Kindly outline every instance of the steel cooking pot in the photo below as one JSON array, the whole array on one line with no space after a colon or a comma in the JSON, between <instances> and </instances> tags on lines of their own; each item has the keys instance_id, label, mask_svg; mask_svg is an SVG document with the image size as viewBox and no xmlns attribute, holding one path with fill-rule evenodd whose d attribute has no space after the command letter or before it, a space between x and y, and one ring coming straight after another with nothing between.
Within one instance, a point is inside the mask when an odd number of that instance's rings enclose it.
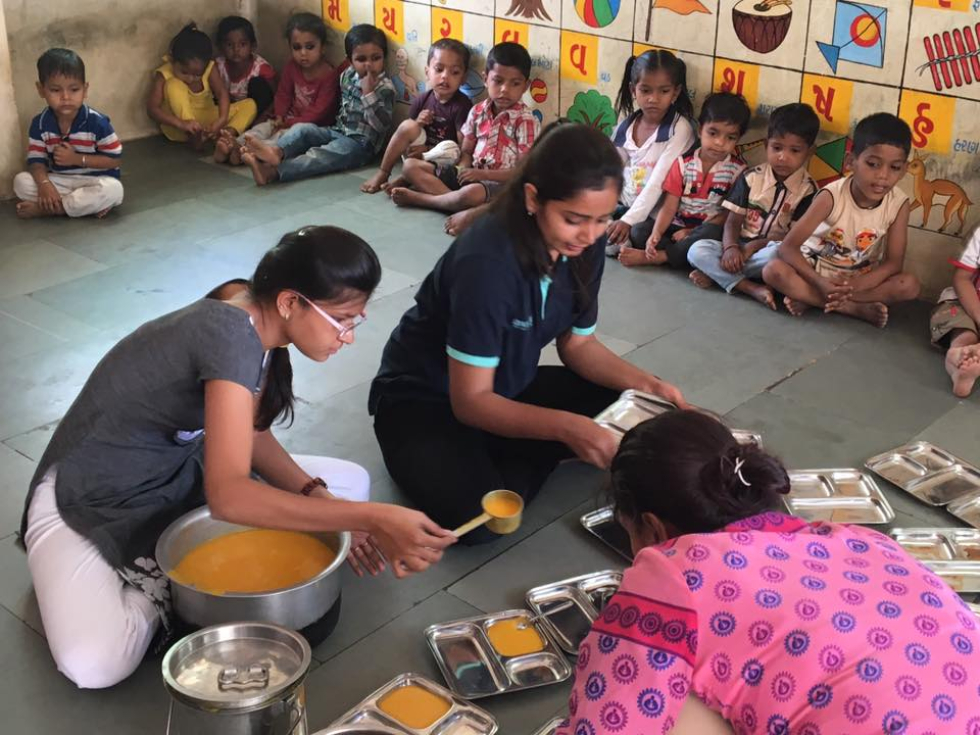
<instances>
[{"instance_id":1,"label":"steel cooking pot","mask_svg":"<svg viewBox=\"0 0 980 735\"><path fill-rule=\"evenodd\" d=\"M297 585L267 592L212 594L181 583L170 576L171 572L189 551L204 542L226 534L251 529L247 527L213 519L205 505L188 513L174 521L159 538L156 547L156 560L170 580L173 606L178 616L190 624L201 627L243 620L252 620L274 623L293 630L301 630L323 617L337 601L341 591L339 571L351 549L349 532L311 534L329 546L336 554L334 561L318 575Z\"/></svg>"},{"instance_id":2,"label":"steel cooking pot","mask_svg":"<svg viewBox=\"0 0 980 735\"><path fill-rule=\"evenodd\" d=\"M266 623L241 622L205 628L180 640L165 655L162 666L164 682L171 698L167 735L307 735L304 682L311 660L311 649L303 636L279 626Z\"/></svg>"}]
</instances>

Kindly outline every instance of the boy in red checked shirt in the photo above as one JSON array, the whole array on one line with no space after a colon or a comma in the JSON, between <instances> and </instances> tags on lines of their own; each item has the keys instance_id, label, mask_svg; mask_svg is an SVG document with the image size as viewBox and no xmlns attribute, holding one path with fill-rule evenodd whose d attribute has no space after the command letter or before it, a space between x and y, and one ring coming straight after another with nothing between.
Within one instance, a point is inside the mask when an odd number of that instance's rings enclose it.
<instances>
[{"instance_id":1,"label":"boy in red checked shirt","mask_svg":"<svg viewBox=\"0 0 980 735\"><path fill-rule=\"evenodd\" d=\"M460 159L457 165L436 165L429 162L411 159L405 162L403 177L412 188L393 186L387 192L398 206L414 206L456 213L457 223L460 215L469 214L490 200L504 182L510 179L517 164L531 147L539 130L539 123L521 99L529 84L531 61L528 51L519 44L507 42L495 45L488 54L486 68L487 99L473 107L462 130L464 137Z\"/></svg>"}]
</instances>

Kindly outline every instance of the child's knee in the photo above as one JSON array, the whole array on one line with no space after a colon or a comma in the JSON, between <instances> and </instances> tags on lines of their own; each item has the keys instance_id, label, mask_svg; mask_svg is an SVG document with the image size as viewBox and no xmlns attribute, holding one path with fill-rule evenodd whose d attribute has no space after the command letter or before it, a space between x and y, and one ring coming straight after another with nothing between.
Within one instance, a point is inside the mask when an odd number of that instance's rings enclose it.
<instances>
[{"instance_id":1,"label":"child's knee","mask_svg":"<svg viewBox=\"0 0 980 735\"><path fill-rule=\"evenodd\" d=\"M27 172L20 172L15 175L13 182L13 188L15 195L18 199L25 200L37 198L37 188L32 175Z\"/></svg>"},{"instance_id":2,"label":"child's knee","mask_svg":"<svg viewBox=\"0 0 980 735\"><path fill-rule=\"evenodd\" d=\"M921 283L914 275L903 272L893 277L896 290L897 297L902 300L914 300L921 294Z\"/></svg>"},{"instance_id":3,"label":"child's knee","mask_svg":"<svg viewBox=\"0 0 980 735\"><path fill-rule=\"evenodd\" d=\"M396 134L414 139L416 137L423 131L422 126L418 124L415 120L409 118L400 123L396 131Z\"/></svg>"},{"instance_id":4,"label":"child's knee","mask_svg":"<svg viewBox=\"0 0 980 735\"><path fill-rule=\"evenodd\" d=\"M786 282L792 272L792 268L788 264L781 260L773 259L765 265L762 272L762 276L765 283L772 286L778 287Z\"/></svg>"},{"instance_id":5,"label":"child's knee","mask_svg":"<svg viewBox=\"0 0 980 735\"><path fill-rule=\"evenodd\" d=\"M116 207L122 203L124 193L123 186L120 180L112 177L102 177L100 184L103 195L109 202L108 206Z\"/></svg>"},{"instance_id":6,"label":"child's knee","mask_svg":"<svg viewBox=\"0 0 980 735\"><path fill-rule=\"evenodd\" d=\"M718 260L718 253L715 252L714 241L708 240L698 240L688 249L687 258L689 263L694 266L698 266Z\"/></svg>"}]
</instances>

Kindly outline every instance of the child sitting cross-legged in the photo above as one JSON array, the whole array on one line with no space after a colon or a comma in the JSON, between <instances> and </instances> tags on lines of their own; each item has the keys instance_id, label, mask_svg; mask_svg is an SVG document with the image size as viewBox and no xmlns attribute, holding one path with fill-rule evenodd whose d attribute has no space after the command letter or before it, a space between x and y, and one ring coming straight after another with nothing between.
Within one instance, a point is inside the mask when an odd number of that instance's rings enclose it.
<instances>
[{"instance_id":1,"label":"child sitting cross-legged","mask_svg":"<svg viewBox=\"0 0 980 735\"><path fill-rule=\"evenodd\" d=\"M688 251L693 244L701 239L720 236L726 213L720 204L745 166L734 152L738 141L748 128L751 112L742 95L725 92L710 94L705 100L699 118L699 147L675 160L663 183L663 197L644 249L639 249L644 243L634 244L631 236L631 247L624 247L618 257L623 265L632 266L669 264L677 268L688 268Z\"/></svg>"},{"instance_id":2,"label":"child sitting cross-legged","mask_svg":"<svg viewBox=\"0 0 980 735\"><path fill-rule=\"evenodd\" d=\"M403 176L412 188L393 186L387 190L391 198L398 206L415 206L450 212L472 211L490 200L504 182L511 178L518 163L530 149L539 130L539 123L521 99L530 83L531 59L527 49L517 43L505 42L494 46L488 54L485 73L488 98L472 108L462 130L464 137L459 164L434 164L423 160L407 159L403 169Z\"/></svg>"},{"instance_id":3,"label":"child sitting cross-legged","mask_svg":"<svg viewBox=\"0 0 980 735\"><path fill-rule=\"evenodd\" d=\"M328 128L311 123L295 124L274 143L267 142L256 136L246 135L241 154L241 161L250 167L256 184L261 186L275 181L288 181L347 170L365 165L379 150L392 125L395 89L384 68L388 48L386 36L380 29L368 24L359 24L352 27L343 40L350 65L340 76L341 104L336 123Z\"/></svg>"},{"instance_id":4,"label":"child sitting cross-legged","mask_svg":"<svg viewBox=\"0 0 980 735\"><path fill-rule=\"evenodd\" d=\"M910 127L903 121L890 113L876 113L861 120L854 130L852 151L848 155L853 174L832 183L817 193L807 211L785 237L778 249L778 258L771 260L762 271L765 282L785 296L784 303L791 314L800 317L811 306L855 317L882 328L887 324L890 304L916 299L921 286L915 277L902 271L906 247L909 210L908 196L895 187L905 174L912 141Z\"/></svg>"},{"instance_id":5,"label":"child sitting cross-legged","mask_svg":"<svg viewBox=\"0 0 980 735\"><path fill-rule=\"evenodd\" d=\"M930 320L931 341L935 346L946 350L945 367L953 382L953 393L960 398L969 396L976 381L980 376L980 292L980 228L975 228L968 237L963 251L958 259L949 261L955 266L952 285L942 292Z\"/></svg>"},{"instance_id":6,"label":"child sitting cross-legged","mask_svg":"<svg viewBox=\"0 0 980 735\"><path fill-rule=\"evenodd\" d=\"M18 201L16 215L24 219L42 216L59 216L80 217L91 215L101 218L123 201L123 188L119 179L122 145L107 117L84 104L88 89L83 61L73 50L52 47L37 60L37 91L47 104L44 110L33 118L29 129L27 171L16 174L12 185Z\"/></svg>"},{"instance_id":7,"label":"child sitting cross-legged","mask_svg":"<svg viewBox=\"0 0 980 735\"><path fill-rule=\"evenodd\" d=\"M810 105L794 103L778 107L770 116L766 145L767 162L744 171L735 182L722 205L728 212L722 240L706 239L695 242L688 254L689 263L695 269L690 275L691 281L701 288L709 288L714 282L729 293L737 291L750 296L771 309L776 310L775 298L770 288L754 279L761 279L763 268L775 256L780 242L793 224L807 210L818 187L806 169L821 124Z\"/></svg>"},{"instance_id":8,"label":"child sitting cross-legged","mask_svg":"<svg viewBox=\"0 0 980 735\"><path fill-rule=\"evenodd\" d=\"M408 118L399 125L387 146L379 170L360 187L362 192L373 193L395 186L404 186L408 180L400 178L389 185L388 181L393 167L401 157L442 161L448 164L455 164L459 157L463 135L461 131L472 107L470 99L459 90L469 66L470 51L462 42L449 38L442 38L430 45L425 73L429 89L412 102Z\"/></svg>"}]
</instances>

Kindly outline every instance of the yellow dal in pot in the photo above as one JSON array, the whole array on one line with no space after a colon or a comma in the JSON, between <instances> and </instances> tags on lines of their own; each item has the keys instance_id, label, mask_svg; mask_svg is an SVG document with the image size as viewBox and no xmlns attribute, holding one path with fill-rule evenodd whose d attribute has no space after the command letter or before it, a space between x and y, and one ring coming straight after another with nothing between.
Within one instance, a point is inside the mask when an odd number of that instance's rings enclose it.
<instances>
[{"instance_id":1,"label":"yellow dal in pot","mask_svg":"<svg viewBox=\"0 0 980 735\"><path fill-rule=\"evenodd\" d=\"M336 557L335 552L323 542L307 534L289 531L257 529L231 533L209 540L192 549L170 573L171 577L181 583L212 594L265 592L292 586L307 581L322 572Z\"/></svg>"}]
</instances>

